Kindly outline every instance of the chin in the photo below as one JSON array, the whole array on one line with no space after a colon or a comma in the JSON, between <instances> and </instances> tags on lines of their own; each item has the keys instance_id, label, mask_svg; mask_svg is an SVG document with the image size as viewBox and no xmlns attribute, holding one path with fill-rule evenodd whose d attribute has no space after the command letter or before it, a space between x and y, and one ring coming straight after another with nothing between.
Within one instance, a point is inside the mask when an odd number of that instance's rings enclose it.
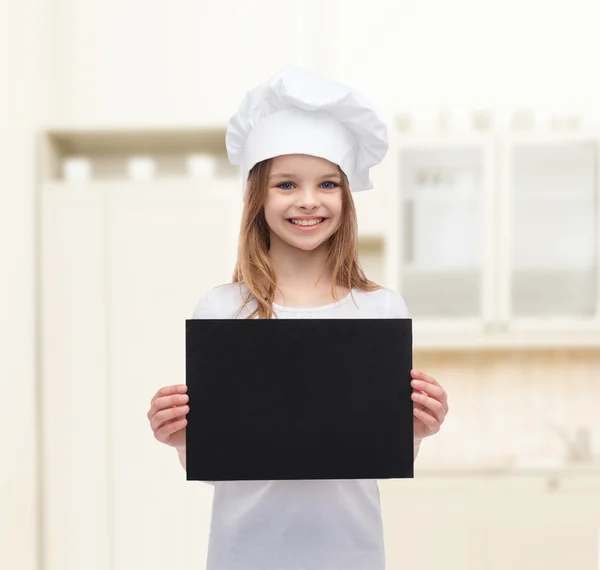
<instances>
[{"instance_id":1,"label":"chin","mask_svg":"<svg viewBox=\"0 0 600 570\"><path fill-rule=\"evenodd\" d=\"M332 235L329 231L326 235L316 236L318 235L312 236L308 235L304 236L300 236L290 235L290 233L285 231L278 231L280 232L275 232L279 241L280 241L291 247L305 251L312 251L317 249L320 247L325 245Z\"/></svg>"},{"instance_id":2,"label":"chin","mask_svg":"<svg viewBox=\"0 0 600 570\"><path fill-rule=\"evenodd\" d=\"M286 244L297 249L307 251L311 251L316 249L326 243L329 238L323 239L296 239L284 237L279 236L279 239Z\"/></svg>"},{"instance_id":3,"label":"chin","mask_svg":"<svg viewBox=\"0 0 600 570\"><path fill-rule=\"evenodd\" d=\"M321 246L325 244L327 240L316 242L312 244L302 243L295 243L287 242L288 244L289 245L297 249L305 251L312 251L317 249Z\"/></svg>"}]
</instances>

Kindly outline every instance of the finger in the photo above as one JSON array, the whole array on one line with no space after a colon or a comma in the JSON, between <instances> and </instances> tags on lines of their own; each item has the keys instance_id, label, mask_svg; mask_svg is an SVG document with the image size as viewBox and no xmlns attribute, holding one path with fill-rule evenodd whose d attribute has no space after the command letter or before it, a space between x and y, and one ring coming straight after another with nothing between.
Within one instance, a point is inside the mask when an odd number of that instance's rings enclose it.
<instances>
[{"instance_id":1,"label":"finger","mask_svg":"<svg viewBox=\"0 0 600 570\"><path fill-rule=\"evenodd\" d=\"M149 411L147 415L149 420L155 415L164 409L170 408L185 404L189 401L189 396L186 394L179 393L172 395L159 397L151 402L151 406Z\"/></svg>"},{"instance_id":2,"label":"finger","mask_svg":"<svg viewBox=\"0 0 600 570\"><path fill-rule=\"evenodd\" d=\"M411 376L416 379L421 380L434 385L441 387L441 386L433 376L429 375L424 372L418 370L412 369L411 372Z\"/></svg>"},{"instance_id":3,"label":"finger","mask_svg":"<svg viewBox=\"0 0 600 570\"><path fill-rule=\"evenodd\" d=\"M153 403L148 413L148 417L151 427L156 425L155 417L159 419L166 417L164 411L171 412L179 407L187 404L187 401L179 400L179 396L170 396L168 397L160 398ZM177 397L177 400L172 399Z\"/></svg>"},{"instance_id":4,"label":"finger","mask_svg":"<svg viewBox=\"0 0 600 570\"><path fill-rule=\"evenodd\" d=\"M431 435L438 432L440 428L440 424L437 419L433 417L428 413L421 409L415 408L414 411L414 415L428 427Z\"/></svg>"},{"instance_id":5,"label":"finger","mask_svg":"<svg viewBox=\"0 0 600 570\"><path fill-rule=\"evenodd\" d=\"M176 419L180 418L186 415L189 411L189 406L185 405L184 406L180 406L168 408L157 413L153 416L150 422L153 430L156 431L166 422L172 421Z\"/></svg>"},{"instance_id":6,"label":"finger","mask_svg":"<svg viewBox=\"0 0 600 570\"><path fill-rule=\"evenodd\" d=\"M410 383L415 389L432 397L443 404L445 413L448 413L448 399L447 394L441 386L437 386L420 380L414 380Z\"/></svg>"},{"instance_id":7,"label":"finger","mask_svg":"<svg viewBox=\"0 0 600 570\"><path fill-rule=\"evenodd\" d=\"M166 444L169 440L171 435L176 432L182 429L186 426L187 422L187 418L182 418L166 423L158 429L155 433L155 438L159 441Z\"/></svg>"},{"instance_id":8,"label":"finger","mask_svg":"<svg viewBox=\"0 0 600 570\"><path fill-rule=\"evenodd\" d=\"M429 414L432 412L437 420L440 424L444 422L445 416L445 410L443 404L435 399L423 394L417 392L413 392L411 396L414 402L422 404Z\"/></svg>"},{"instance_id":9,"label":"finger","mask_svg":"<svg viewBox=\"0 0 600 570\"><path fill-rule=\"evenodd\" d=\"M179 384L177 385L173 385L160 388L152 398L150 403L154 402L157 399L165 396L169 396L175 394L184 394L187 390L187 385L183 384Z\"/></svg>"},{"instance_id":10,"label":"finger","mask_svg":"<svg viewBox=\"0 0 600 570\"><path fill-rule=\"evenodd\" d=\"M440 400L446 396L444 389L439 386L420 380L415 379L411 381L411 385L418 390L434 397Z\"/></svg>"},{"instance_id":11,"label":"finger","mask_svg":"<svg viewBox=\"0 0 600 570\"><path fill-rule=\"evenodd\" d=\"M176 394L185 394L187 391L187 385L183 384L179 384L177 385L173 385L160 388L152 398L150 402L150 408L147 414L147 418L150 420L153 415L159 410L163 407L161 402L155 403L163 398Z\"/></svg>"}]
</instances>

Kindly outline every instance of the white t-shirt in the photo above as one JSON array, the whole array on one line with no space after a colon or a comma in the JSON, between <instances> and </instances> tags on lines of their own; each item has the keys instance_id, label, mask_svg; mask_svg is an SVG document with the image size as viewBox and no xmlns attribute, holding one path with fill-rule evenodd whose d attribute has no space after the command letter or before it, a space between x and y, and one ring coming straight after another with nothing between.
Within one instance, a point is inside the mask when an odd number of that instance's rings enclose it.
<instances>
[{"instance_id":1,"label":"white t-shirt","mask_svg":"<svg viewBox=\"0 0 600 570\"><path fill-rule=\"evenodd\" d=\"M378 480L355 480L215 481L208 552L207 570L385 570L385 557ZM272 305L279 318L404 318L409 316L403 297L390 289L384 288L373 292L353 291L355 304L350 295L329 305L312 308L296 308ZM239 310L247 293L246 285L228 284L208 291L198 302L192 318L244 318L257 307L254 299L241 313Z\"/></svg>"}]
</instances>

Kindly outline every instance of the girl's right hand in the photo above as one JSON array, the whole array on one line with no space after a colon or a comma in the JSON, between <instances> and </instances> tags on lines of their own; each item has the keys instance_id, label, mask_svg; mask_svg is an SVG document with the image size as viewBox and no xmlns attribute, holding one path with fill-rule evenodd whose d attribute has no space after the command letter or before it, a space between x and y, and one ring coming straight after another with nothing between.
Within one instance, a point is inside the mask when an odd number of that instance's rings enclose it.
<instances>
[{"instance_id":1,"label":"girl's right hand","mask_svg":"<svg viewBox=\"0 0 600 570\"><path fill-rule=\"evenodd\" d=\"M187 385L174 385L160 388L152 399L147 416L156 439L165 444L177 448L183 448L186 444L186 428L187 420L185 416L189 411L187 391Z\"/></svg>"}]
</instances>

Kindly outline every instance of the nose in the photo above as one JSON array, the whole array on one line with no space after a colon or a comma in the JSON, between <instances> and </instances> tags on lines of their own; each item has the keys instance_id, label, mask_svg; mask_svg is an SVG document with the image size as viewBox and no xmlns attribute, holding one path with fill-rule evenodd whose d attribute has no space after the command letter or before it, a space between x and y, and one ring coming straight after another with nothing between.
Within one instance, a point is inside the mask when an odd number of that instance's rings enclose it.
<instances>
[{"instance_id":1,"label":"nose","mask_svg":"<svg viewBox=\"0 0 600 570\"><path fill-rule=\"evenodd\" d=\"M318 191L314 188L307 186L300 191L296 194L298 198L297 207L301 209L309 211L317 209L320 205L320 200Z\"/></svg>"}]
</instances>

